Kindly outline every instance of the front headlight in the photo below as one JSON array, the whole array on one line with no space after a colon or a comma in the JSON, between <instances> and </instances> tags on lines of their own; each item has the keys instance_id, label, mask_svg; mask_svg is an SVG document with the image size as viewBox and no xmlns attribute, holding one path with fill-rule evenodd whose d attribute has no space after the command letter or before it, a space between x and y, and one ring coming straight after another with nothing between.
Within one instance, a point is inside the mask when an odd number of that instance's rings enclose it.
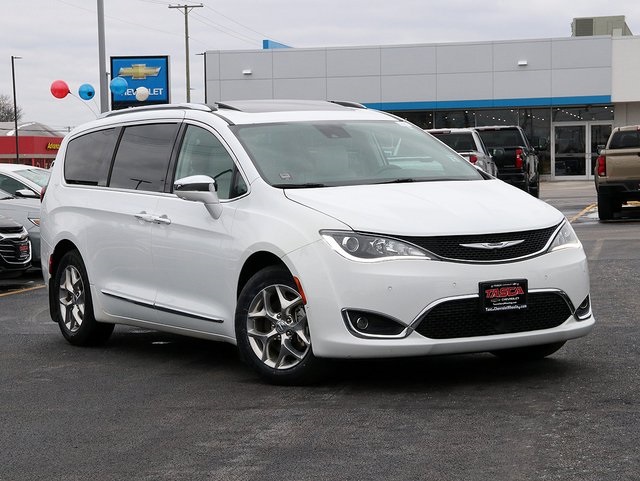
<instances>
[{"instance_id":1,"label":"front headlight","mask_svg":"<svg viewBox=\"0 0 640 481\"><path fill-rule=\"evenodd\" d=\"M395 258L413 258L430 259L429 255L424 251L415 246L396 239L381 236L360 234L352 231L334 231L324 230L319 232L324 239L334 250L348 258L354 258L360 260L377 260Z\"/></svg>"},{"instance_id":2,"label":"front headlight","mask_svg":"<svg viewBox=\"0 0 640 481\"><path fill-rule=\"evenodd\" d=\"M557 250L567 248L576 248L581 246L580 242L572 227L568 221L565 221L556 235L549 248L548 252L556 251Z\"/></svg>"}]
</instances>

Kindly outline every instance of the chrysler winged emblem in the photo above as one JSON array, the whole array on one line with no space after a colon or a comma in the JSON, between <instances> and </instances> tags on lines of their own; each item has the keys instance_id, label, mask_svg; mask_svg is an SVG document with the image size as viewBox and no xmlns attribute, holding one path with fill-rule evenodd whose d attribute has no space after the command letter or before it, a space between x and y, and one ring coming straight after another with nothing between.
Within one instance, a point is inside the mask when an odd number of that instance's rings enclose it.
<instances>
[{"instance_id":1,"label":"chrysler winged emblem","mask_svg":"<svg viewBox=\"0 0 640 481\"><path fill-rule=\"evenodd\" d=\"M481 243L463 244L459 244L460 246L470 248L478 249L493 250L502 249L520 244L525 240L511 240L513 241L491 242Z\"/></svg>"}]
</instances>

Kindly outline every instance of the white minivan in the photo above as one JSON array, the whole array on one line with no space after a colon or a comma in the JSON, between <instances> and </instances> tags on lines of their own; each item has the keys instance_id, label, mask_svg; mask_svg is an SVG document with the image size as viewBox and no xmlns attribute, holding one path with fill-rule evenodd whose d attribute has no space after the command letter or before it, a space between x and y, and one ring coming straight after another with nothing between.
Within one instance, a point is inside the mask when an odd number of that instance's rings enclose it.
<instances>
[{"instance_id":1,"label":"white minivan","mask_svg":"<svg viewBox=\"0 0 640 481\"><path fill-rule=\"evenodd\" d=\"M42 204L41 225L43 274L49 290L51 315L68 341L79 346L105 343L116 324L121 323L236 344L244 360L269 382L306 383L323 372L328 358L374 358L488 351L507 359L544 357L558 350L567 340L586 335L595 323L590 304L588 266L583 248L565 217L553 207L479 170L419 128L392 115L348 103L267 100L220 103L210 106L192 104L145 107L113 112L74 130L62 142Z\"/></svg>"}]
</instances>

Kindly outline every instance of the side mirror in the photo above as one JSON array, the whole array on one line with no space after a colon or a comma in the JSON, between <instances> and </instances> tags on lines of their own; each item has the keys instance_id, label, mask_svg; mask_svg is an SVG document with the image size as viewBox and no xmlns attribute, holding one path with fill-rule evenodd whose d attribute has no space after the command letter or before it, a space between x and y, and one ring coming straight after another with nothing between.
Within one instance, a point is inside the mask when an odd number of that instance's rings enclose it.
<instances>
[{"instance_id":1,"label":"side mirror","mask_svg":"<svg viewBox=\"0 0 640 481\"><path fill-rule=\"evenodd\" d=\"M501 156L505 154L505 150L502 148L494 148L492 151L492 156L497 157L497 156Z\"/></svg>"},{"instance_id":2,"label":"side mirror","mask_svg":"<svg viewBox=\"0 0 640 481\"><path fill-rule=\"evenodd\" d=\"M222 213L222 206L216 192L216 183L214 179L205 175L195 175L176 180L174 184L174 193L180 198L188 201L199 202L203 203L210 214L214 219L218 219Z\"/></svg>"},{"instance_id":3,"label":"side mirror","mask_svg":"<svg viewBox=\"0 0 640 481\"><path fill-rule=\"evenodd\" d=\"M20 189L16 191L14 195L17 197L22 198L30 198L39 199L40 196L36 193L32 191L29 189Z\"/></svg>"}]
</instances>

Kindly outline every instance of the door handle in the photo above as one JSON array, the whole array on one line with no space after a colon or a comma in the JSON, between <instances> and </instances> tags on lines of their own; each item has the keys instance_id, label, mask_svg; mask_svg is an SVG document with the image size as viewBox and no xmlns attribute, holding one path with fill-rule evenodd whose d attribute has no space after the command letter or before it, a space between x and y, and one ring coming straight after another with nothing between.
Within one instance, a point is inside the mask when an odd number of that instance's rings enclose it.
<instances>
[{"instance_id":1,"label":"door handle","mask_svg":"<svg viewBox=\"0 0 640 481\"><path fill-rule=\"evenodd\" d=\"M167 225L171 224L171 220L165 215L159 216L155 215L157 216L152 216L153 218L153 222L154 222L158 224L162 224Z\"/></svg>"},{"instance_id":2,"label":"door handle","mask_svg":"<svg viewBox=\"0 0 640 481\"><path fill-rule=\"evenodd\" d=\"M140 220L147 222L153 222L154 220L154 216L145 212L146 211L144 211L137 213L133 216Z\"/></svg>"}]
</instances>

